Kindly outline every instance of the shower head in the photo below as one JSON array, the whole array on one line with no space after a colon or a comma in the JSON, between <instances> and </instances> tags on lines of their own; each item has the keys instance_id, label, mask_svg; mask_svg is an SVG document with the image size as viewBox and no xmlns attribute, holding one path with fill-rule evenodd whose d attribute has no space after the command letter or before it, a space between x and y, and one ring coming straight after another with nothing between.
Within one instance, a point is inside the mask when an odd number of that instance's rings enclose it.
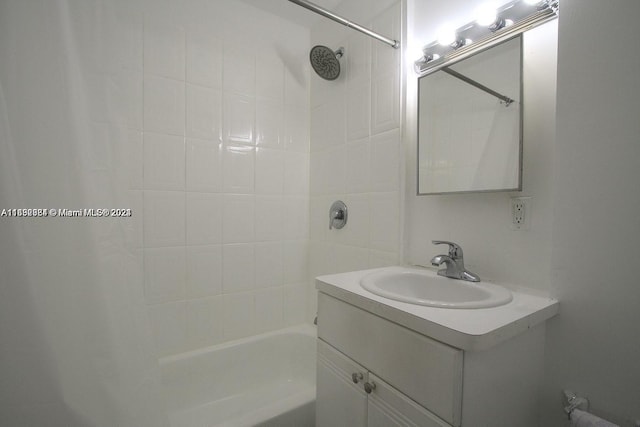
<instances>
[{"instance_id":1,"label":"shower head","mask_svg":"<svg viewBox=\"0 0 640 427\"><path fill-rule=\"evenodd\" d=\"M345 48L341 47L334 52L329 47L318 45L312 48L310 52L310 61L313 68L318 75L324 79L329 80L335 80L340 74L340 64L338 59L343 56Z\"/></svg>"}]
</instances>

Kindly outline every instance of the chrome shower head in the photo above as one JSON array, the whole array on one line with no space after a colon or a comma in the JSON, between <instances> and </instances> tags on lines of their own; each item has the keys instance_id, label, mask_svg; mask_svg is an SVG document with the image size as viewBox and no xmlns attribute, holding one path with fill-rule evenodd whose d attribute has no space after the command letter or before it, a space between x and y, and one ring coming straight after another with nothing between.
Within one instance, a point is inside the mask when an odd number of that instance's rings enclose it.
<instances>
[{"instance_id":1,"label":"chrome shower head","mask_svg":"<svg viewBox=\"0 0 640 427\"><path fill-rule=\"evenodd\" d=\"M310 61L313 68L318 75L324 79L329 80L335 80L340 74L340 64L338 59L343 56L345 48L341 47L334 52L329 47L318 45L312 48L310 52Z\"/></svg>"}]
</instances>

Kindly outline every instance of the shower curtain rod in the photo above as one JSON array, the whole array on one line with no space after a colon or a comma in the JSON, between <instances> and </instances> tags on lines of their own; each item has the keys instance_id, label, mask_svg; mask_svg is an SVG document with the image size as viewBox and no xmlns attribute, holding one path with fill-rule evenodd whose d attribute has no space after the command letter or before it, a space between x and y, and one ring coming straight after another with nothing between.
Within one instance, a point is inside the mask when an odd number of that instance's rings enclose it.
<instances>
[{"instance_id":1,"label":"shower curtain rod","mask_svg":"<svg viewBox=\"0 0 640 427\"><path fill-rule=\"evenodd\" d=\"M346 26L352 28L387 44L396 49L400 47L400 42L396 40L385 37L367 28L346 19L313 3L306 0L289 0L289 1L337 22Z\"/></svg>"}]
</instances>

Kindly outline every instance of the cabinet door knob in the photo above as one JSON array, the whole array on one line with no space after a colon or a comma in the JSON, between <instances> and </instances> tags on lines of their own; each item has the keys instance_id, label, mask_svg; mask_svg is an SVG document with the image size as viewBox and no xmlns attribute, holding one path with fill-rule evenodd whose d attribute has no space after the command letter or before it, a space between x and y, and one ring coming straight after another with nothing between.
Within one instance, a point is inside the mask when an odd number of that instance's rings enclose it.
<instances>
[{"instance_id":1,"label":"cabinet door knob","mask_svg":"<svg viewBox=\"0 0 640 427\"><path fill-rule=\"evenodd\" d=\"M362 373L358 373L353 373L352 375L352 379L353 383L357 384L358 382L364 378Z\"/></svg>"},{"instance_id":2,"label":"cabinet door knob","mask_svg":"<svg viewBox=\"0 0 640 427\"><path fill-rule=\"evenodd\" d=\"M376 384L372 381L370 382L365 382L364 387L365 392L368 394L370 394L376 388Z\"/></svg>"}]
</instances>

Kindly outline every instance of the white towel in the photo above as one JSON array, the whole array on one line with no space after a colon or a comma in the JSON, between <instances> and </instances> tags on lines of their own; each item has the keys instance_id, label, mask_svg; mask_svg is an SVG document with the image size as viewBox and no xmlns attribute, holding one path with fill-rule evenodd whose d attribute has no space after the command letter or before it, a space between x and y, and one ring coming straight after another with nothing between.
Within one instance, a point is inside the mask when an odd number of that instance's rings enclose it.
<instances>
[{"instance_id":1,"label":"white towel","mask_svg":"<svg viewBox=\"0 0 640 427\"><path fill-rule=\"evenodd\" d=\"M571 427L619 427L619 426L596 416L587 412L578 409L574 409L571 413Z\"/></svg>"}]
</instances>

